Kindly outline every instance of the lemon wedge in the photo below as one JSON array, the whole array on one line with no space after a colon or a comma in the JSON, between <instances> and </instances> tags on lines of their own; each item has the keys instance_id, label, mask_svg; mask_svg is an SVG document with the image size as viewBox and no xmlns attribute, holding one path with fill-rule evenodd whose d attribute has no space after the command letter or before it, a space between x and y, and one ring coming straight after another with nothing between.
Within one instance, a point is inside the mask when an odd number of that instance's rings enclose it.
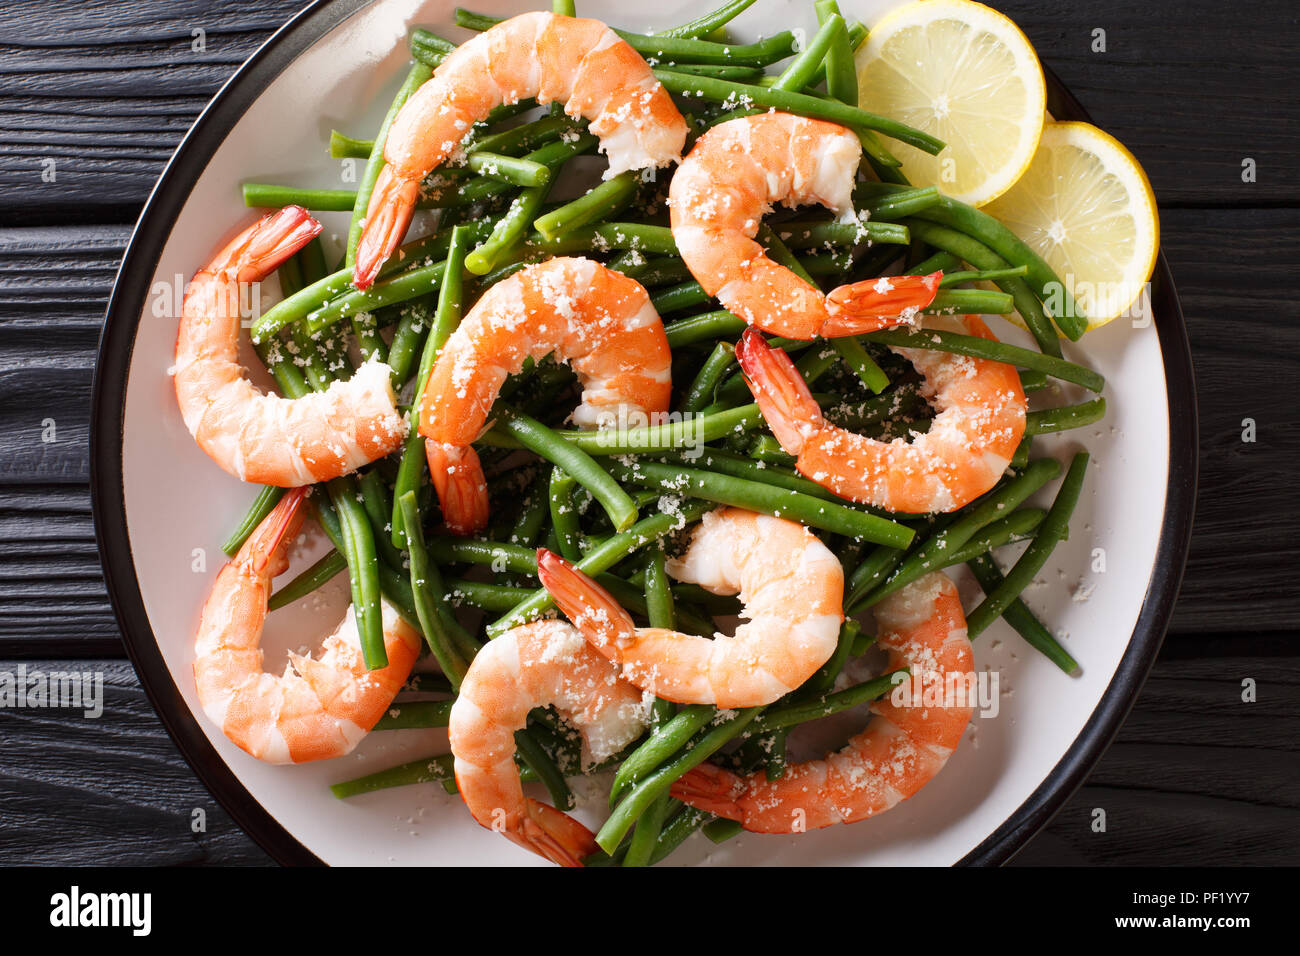
<instances>
[{"instance_id":1,"label":"lemon wedge","mask_svg":"<svg viewBox=\"0 0 1300 956\"><path fill-rule=\"evenodd\" d=\"M1002 222L1053 267L1093 329L1127 313L1139 298L1153 270L1159 246L1159 223L1155 199L1145 173L1131 153L1109 134L1085 122L1047 123L1032 163L1011 189L984 209Z\"/></svg>"},{"instance_id":2,"label":"lemon wedge","mask_svg":"<svg viewBox=\"0 0 1300 956\"><path fill-rule=\"evenodd\" d=\"M897 119L942 139L948 146L936 157L904 144L891 142L888 146L902 163L902 171L914 185L937 185L944 194L978 207L1008 191L1031 162L1042 131L1046 104L1046 87L1040 63L1029 41L1009 18L974 0L924 0L895 9L873 27L856 57L862 108Z\"/></svg>"}]
</instances>

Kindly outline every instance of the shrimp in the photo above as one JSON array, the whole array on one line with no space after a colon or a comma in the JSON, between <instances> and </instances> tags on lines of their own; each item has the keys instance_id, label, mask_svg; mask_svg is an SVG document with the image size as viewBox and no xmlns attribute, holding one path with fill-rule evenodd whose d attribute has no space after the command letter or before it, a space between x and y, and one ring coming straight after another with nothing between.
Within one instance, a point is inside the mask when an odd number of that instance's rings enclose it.
<instances>
[{"instance_id":1,"label":"shrimp","mask_svg":"<svg viewBox=\"0 0 1300 956\"><path fill-rule=\"evenodd\" d=\"M388 666L368 672L362 656L353 610L350 606L338 627L325 639L323 653L317 658L290 653L288 667L280 677L264 672L260 644L272 579L288 568L288 550L302 522L300 507L307 490L300 488L286 494L221 571L203 608L195 639L194 677L202 709L230 740L255 758L274 764L299 763L347 755L378 721L410 673L419 651L420 637L386 602L381 605Z\"/></svg>"},{"instance_id":2,"label":"shrimp","mask_svg":"<svg viewBox=\"0 0 1300 956\"><path fill-rule=\"evenodd\" d=\"M407 229L425 177L452 154L476 122L484 120L493 107L535 96L540 103L563 102L568 115L587 118L609 160L606 179L628 170L665 166L680 160L687 133L687 124L643 58L601 21L536 12L507 19L457 48L399 110L385 143L385 165L376 181L357 251L354 281L359 290L368 287Z\"/></svg>"},{"instance_id":3,"label":"shrimp","mask_svg":"<svg viewBox=\"0 0 1300 956\"><path fill-rule=\"evenodd\" d=\"M887 443L852 433L828 423L785 351L772 350L755 330L747 329L735 351L750 388L772 432L786 453L797 456L796 468L807 477L842 497L897 513L933 513L957 510L994 486L1005 471L1025 431L1026 401L1018 374L1012 365L924 349L893 348L910 361L925 379L920 393L939 410L927 433L916 435L910 443L901 437ZM931 317L925 325L992 339L992 333L978 317Z\"/></svg>"},{"instance_id":4,"label":"shrimp","mask_svg":"<svg viewBox=\"0 0 1300 956\"><path fill-rule=\"evenodd\" d=\"M581 427L623 425L633 418L650 417L667 412L671 390L671 354L662 323L645 290L635 281L584 258L558 258L527 268L490 288L449 338L430 375L419 409L419 430L426 438L426 453L448 528L458 534L469 534L485 526L488 512L486 484L477 456L469 446L480 436L500 387L508 375L519 371L527 357L539 360L549 353L572 365L582 387L581 402L572 418Z\"/></svg>"},{"instance_id":5,"label":"shrimp","mask_svg":"<svg viewBox=\"0 0 1300 956\"><path fill-rule=\"evenodd\" d=\"M227 472L247 482L290 488L337 478L390 453L404 441L406 425L397 411L388 367L378 362L366 363L349 381L333 383L327 391L293 399L263 393L249 381L238 359L241 285L262 280L321 231L322 226L300 207L290 206L269 214L239 235L211 263L199 270L187 288L171 372L182 418L201 448Z\"/></svg>"},{"instance_id":6,"label":"shrimp","mask_svg":"<svg viewBox=\"0 0 1300 956\"><path fill-rule=\"evenodd\" d=\"M875 607L880 646L890 651L889 669L911 668L910 680L896 685L889 699L872 704L872 721L841 750L823 759L791 765L780 779L770 781L763 770L744 777L707 763L691 770L672 787L672 796L690 805L741 823L746 830L767 833L788 833L857 821L882 812L915 794L938 773L957 746L971 716L975 679L971 648L957 590L948 577L936 571L899 590Z\"/></svg>"},{"instance_id":7,"label":"shrimp","mask_svg":"<svg viewBox=\"0 0 1300 956\"><path fill-rule=\"evenodd\" d=\"M524 796L516 763L514 733L525 727L530 709L551 705L581 734L583 767L595 765L619 752L641 734L648 722L652 700L618 677L617 669L594 651L570 625L552 620L518 626L488 643L477 655L468 670L450 714L449 735L458 789L472 815L482 826L501 832L515 843L561 865L575 866L598 848L591 831L562 812Z\"/></svg>"},{"instance_id":8,"label":"shrimp","mask_svg":"<svg viewBox=\"0 0 1300 956\"><path fill-rule=\"evenodd\" d=\"M603 588L559 557L543 549L538 554L540 579L560 608L599 651L622 668L623 678L667 700L692 704L714 704L721 708L741 708L771 703L808 679L834 652L842 620L843 572L838 560L809 530L797 523L731 507L706 514L683 556L668 563L669 573L679 581L698 584L717 594L740 594L748 620L737 628L733 637L716 635L713 640L663 629L635 627L631 617Z\"/></svg>"},{"instance_id":9,"label":"shrimp","mask_svg":"<svg viewBox=\"0 0 1300 956\"><path fill-rule=\"evenodd\" d=\"M670 182L671 231L685 263L708 295L717 297L724 307L762 331L799 340L863 334L906 320L933 301L941 274L893 279L884 286L874 279L837 288L827 295L767 257L762 246L754 240L763 217L778 200L789 206L818 202L841 214L841 222L856 223L851 198L862 146L853 133L833 123L773 112L736 119L717 125L699 139Z\"/></svg>"}]
</instances>

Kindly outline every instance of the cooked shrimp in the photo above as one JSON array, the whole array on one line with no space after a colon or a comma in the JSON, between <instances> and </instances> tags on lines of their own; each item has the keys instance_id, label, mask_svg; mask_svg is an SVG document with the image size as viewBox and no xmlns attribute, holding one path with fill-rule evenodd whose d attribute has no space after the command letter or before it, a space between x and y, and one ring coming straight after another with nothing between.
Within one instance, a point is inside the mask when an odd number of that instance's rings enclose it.
<instances>
[{"instance_id":1,"label":"cooked shrimp","mask_svg":"<svg viewBox=\"0 0 1300 956\"><path fill-rule=\"evenodd\" d=\"M911 668L911 680L896 687L890 698L873 704L870 724L840 751L823 759L789 766L780 780L769 780L765 772L741 776L707 763L690 771L672 787L672 795L685 803L740 823L746 830L768 833L788 833L857 821L882 812L915 794L938 773L957 746L971 716L975 679L971 649L957 589L945 575L936 572L925 576L885 599L875 609L880 645L890 652L889 669ZM922 699L915 699L914 687L922 688Z\"/></svg>"},{"instance_id":2,"label":"cooked shrimp","mask_svg":"<svg viewBox=\"0 0 1300 956\"><path fill-rule=\"evenodd\" d=\"M667 700L732 708L769 704L807 680L834 652L842 619L843 571L837 559L808 529L797 523L731 507L706 514L683 556L668 563L669 574L680 581L697 584L717 594L739 594L748 620L737 627L734 636L716 635L713 640L663 629L635 627L631 617L604 589L561 558L543 549L539 553L539 576L560 608L598 650L620 666L625 679Z\"/></svg>"},{"instance_id":3,"label":"cooked shrimp","mask_svg":"<svg viewBox=\"0 0 1300 956\"><path fill-rule=\"evenodd\" d=\"M654 416L667 411L671 392L671 355L663 325L645 290L637 282L585 258L558 258L527 268L490 288L452 334L434 366L421 400L419 424L447 525L454 533L469 534L484 527L488 512L486 482L470 444L478 438L505 377L520 370L526 358L540 359L551 353L574 368L582 388L581 401L572 418L581 427L624 425L631 416Z\"/></svg>"},{"instance_id":4,"label":"cooked shrimp","mask_svg":"<svg viewBox=\"0 0 1300 956\"><path fill-rule=\"evenodd\" d=\"M893 348L912 363L925 380L920 393L939 410L928 431L909 442L900 437L886 443L849 432L826 422L808 387L785 352L771 349L754 329L748 329L741 339L736 353L750 387L773 434L787 453L797 456L796 468L804 475L841 497L897 513L953 512L993 487L1003 474L1025 431L1026 399L1016 369L1003 363L923 349ZM943 328L992 339L992 333L978 317L933 317L927 319L926 328Z\"/></svg>"},{"instance_id":5,"label":"cooked shrimp","mask_svg":"<svg viewBox=\"0 0 1300 956\"><path fill-rule=\"evenodd\" d=\"M755 238L763 217L778 200L788 206L815 203L830 207L846 222L856 222L851 198L862 147L854 133L828 122L772 112L736 119L717 125L700 138L673 177L670 187L671 230L684 262L705 291L746 322L769 333L802 340L863 334L906 320L933 301L941 274L893 279L883 285L876 279L839 287L826 295L768 257Z\"/></svg>"},{"instance_id":6,"label":"cooked shrimp","mask_svg":"<svg viewBox=\"0 0 1300 956\"><path fill-rule=\"evenodd\" d=\"M562 812L524 796L516 763L514 733L524 728L532 708L552 706L579 731L582 742L582 761L588 767L615 755L640 735L648 721L651 700L618 676L617 669L593 650L572 627L560 621L537 621L513 629L488 643L477 655L466 674L450 714L449 735L458 789L471 813L480 824L557 864L575 866L598 848L589 830Z\"/></svg>"},{"instance_id":7,"label":"cooked shrimp","mask_svg":"<svg viewBox=\"0 0 1300 956\"><path fill-rule=\"evenodd\" d=\"M540 103L562 102L568 115L587 118L610 162L606 178L628 170L663 166L679 161L687 133L686 123L642 56L601 21L536 12L507 19L459 47L442 62L431 79L412 95L396 116L385 144L385 166L375 184L357 252L354 279L357 288L367 289L407 229L425 177L452 154L471 129L496 106L535 96Z\"/></svg>"},{"instance_id":8,"label":"cooked shrimp","mask_svg":"<svg viewBox=\"0 0 1300 956\"><path fill-rule=\"evenodd\" d=\"M174 385L182 417L201 448L226 471L248 482L293 488L338 477L389 454L403 442L406 425L397 411L388 366L375 362L365 364L346 382L335 382L327 391L293 399L263 393L249 381L238 359L241 285L262 280L321 231L321 225L300 207L290 206L269 214L237 237L214 260L198 272L187 288L175 351Z\"/></svg>"},{"instance_id":9,"label":"cooked shrimp","mask_svg":"<svg viewBox=\"0 0 1300 956\"><path fill-rule=\"evenodd\" d=\"M194 674L199 700L206 714L235 744L259 760L279 764L329 759L347 754L379 720L410 673L419 650L419 635L387 603L382 604L383 630L389 664L380 670L367 670L363 659L353 611L350 606L338 627L325 639L323 653L317 658L290 653L288 667L280 677L264 672L260 642L273 578L288 568L287 552L302 522L300 507L307 490L296 489L285 496L220 572L203 609L195 640Z\"/></svg>"}]
</instances>

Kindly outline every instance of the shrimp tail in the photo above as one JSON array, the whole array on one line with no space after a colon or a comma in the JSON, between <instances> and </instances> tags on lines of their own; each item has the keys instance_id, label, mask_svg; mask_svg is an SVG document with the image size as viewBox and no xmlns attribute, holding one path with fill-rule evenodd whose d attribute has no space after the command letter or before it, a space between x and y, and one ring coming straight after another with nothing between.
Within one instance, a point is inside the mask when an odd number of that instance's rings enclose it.
<instances>
[{"instance_id":1,"label":"shrimp tail","mask_svg":"<svg viewBox=\"0 0 1300 956\"><path fill-rule=\"evenodd\" d=\"M636 630L633 619L611 594L586 574L559 556L541 547L537 552L539 575L542 585L550 592L556 603L573 624L594 647L604 654L613 642L627 641L635 636Z\"/></svg>"},{"instance_id":2,"label":"shrimp tail","mask_svg":"<svg viewBox=\"0 0 1300 956\"><path fill-rule=\"evenodd\" d=\"M839 287L827 295L827 311L830 317L822 328L822 336L831 338L863 334L910 322L920 310L929 306L935 300L943 273L937 272L922 276L902 276L868 280Z\"/></svg>"},{"instance_id":3,"label":"shrimp tail","mask_svg":"<svg viewBox=\"0 0 1300 956\"><path fill-rule=\"evenodd\" d=\"M239 237L227 252L229 274L238 282L256 281L268 275L320 233L324 227L300 206L290 205L266 216Z\"/></svg>"},{"instance_id":4,"label":"shrimp tail","mask_svg":"<svg viewBox=\"0 0 1300 956\"><path fill-rule=\"evenodd\" d=\"M736 356L749 387L768 425L781 446L788 454L799 455L807 438L824 427L825 421L810 390L787 353L770 347L756 329L748 328L736 346Z\"/></svg>"},{"instance_id":5,"label":"shrimp tail","mask_svg":"<svg viewBox=\"0 0 1300 956\"><path fill-rule=\"evenodd\" d=\"M703 763L685 774L671 786L671 796L695 808L729 819L743 822L744 813L738 802L745 789L744 780L735 774L709 763Z\"/></svg>"},{"instance_id":6,"label":"shrimp tail","mask_svg":"<svg viewBox=\"0 0 1300 956\"><path fill-rule=\"evenodd\" d=\"M563 812L528 797L526 801L528 815L522 824L521 842L530 849L552 862L562 866L582 866L582 860L599 850L594 834L586 827Z\"/></svg>"},{"instance_id":7,"label":"shrimp tail","mask_svg":"<svg viewBox=\"0 0 1300 956\"><path fill-rule=\"evenodd\" d=\"M490 513L490 501L485 477L480 460L472 447L444 444L425 439L425 447L431 478L443 511L444 523L452 534L463 536L474 534L486 528Z\"/></svg>"},{"instance_id":8,"label":"shrimp tail","mask_svg":"<svg viewBox=\"0 0 1300 956\"><path fill-rule=\"evenodd\" d=\"M390 165L385 165L377 178L366 213L366 221L357 246L354 269L354 286L360 290L365 290L373 284L381 268L406 233L418 201L420 180L400 178Z\"/></svg>"},{"instance_id":9,"label":"shrimp tail","mask_svg":"<svg viewBox=\"0 0 1300 956\"><path fill-rule=\"evenodd\" d=\"M254 573L272 578L283 572L287 566L286 552L288 543L295 539L302 522L301 506L310 490L308 486L293 488L284 495L264 520L254 531L241 550L248 558L249 566Z\"/></svg>"}]
</instances>

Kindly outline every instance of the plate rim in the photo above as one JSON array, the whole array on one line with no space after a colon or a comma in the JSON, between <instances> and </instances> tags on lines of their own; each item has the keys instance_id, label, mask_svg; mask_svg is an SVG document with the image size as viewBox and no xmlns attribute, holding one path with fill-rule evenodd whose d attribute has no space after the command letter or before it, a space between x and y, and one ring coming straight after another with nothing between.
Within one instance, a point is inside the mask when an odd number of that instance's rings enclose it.
<instances>
[{"instance_id":1,"label":"plate rim","mask_svg":"<svg viewBox=\"0 0 1300 956\"><path fill-rule=\"evenodd\" d=\"M187 763L234 821L280 864L325 865L254 798L206 737L167 668L143 603L126 526L122 458L126 387L146 292L175 221L214 152L233 125L290 63L330 31L374 0L313 0L283 25L234 72L199 115L170 158L144 206L127 245L110 295L96 353L90 428L90 482L92 513L101 567L125 648L157 715ZM1199 452L1195 383L1185 319L1167 262L1161 250L1152 283L1152 311L1164 367L1169 416L1169 468L1159 542L1142 607L1120 664L1082 730L1032 794L956 865L995 866L1010 860L1077 790L1113 740L1134 703L1161 646L1173 612L1187 558L1195 509ZM1090 116L1049 67L1044 65L1052 116L1090 121Z\"/></svg>"}]
</instances>

